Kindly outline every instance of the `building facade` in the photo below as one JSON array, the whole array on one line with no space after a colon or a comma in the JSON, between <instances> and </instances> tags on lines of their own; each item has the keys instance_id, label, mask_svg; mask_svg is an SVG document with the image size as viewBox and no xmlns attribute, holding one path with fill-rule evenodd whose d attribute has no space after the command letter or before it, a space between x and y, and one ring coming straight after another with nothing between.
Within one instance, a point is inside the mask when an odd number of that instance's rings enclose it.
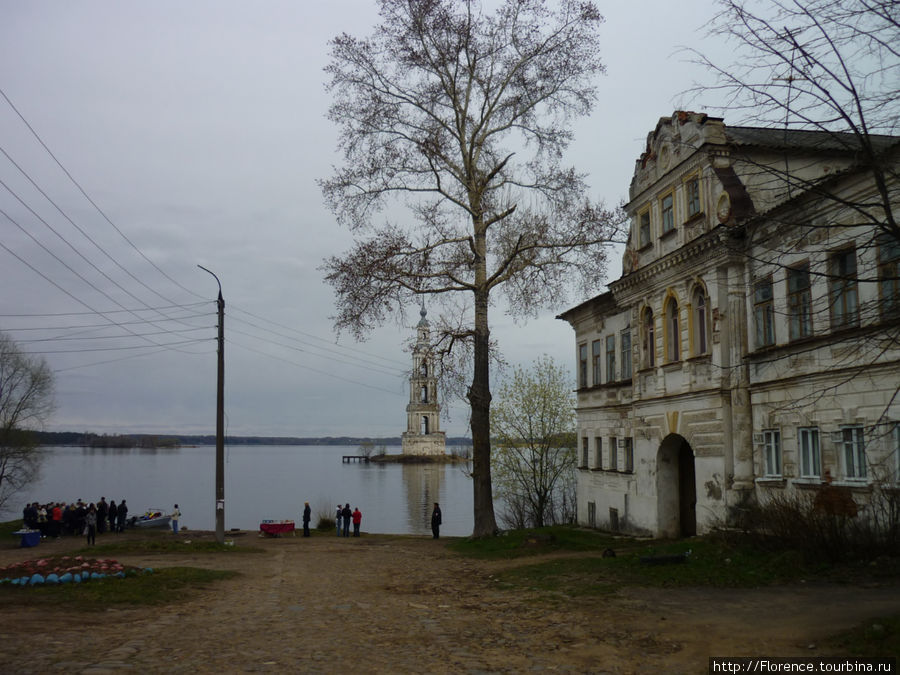
<instances>
[{"instance_id":1,"label":"building facade","mask_svg":"<svg viewBox=\"0 0 900 675\"><path fill-rule=\"evenodd\" d=\"M407 408L407 429L401 436L402 453L406 455L445 455L445 432L440 431L440 406L438 402L437 378L435 373L431 349L430 330L424 303L420 312L421 319L417 326L417 338L412 352L413 366L410 377L410 396Z\"/></svg>"},{"instance_id":2,"label":"building facade","mask_svg":"<svg viewBox=\"0 0 900 675\"><path fill-rule=\"evenodd\" d=\"M816 490L825 484L846 486L863 509L873 490L897 485L900 407L900 236L885 235L884 190L898 213L898 137L873 138L891 167L888 185L878 185L858 163L852 139L829 134L726 126L723 120L685 111L660 119L636 165L626 209L631 223L621 277L609 284L608 291L560 314L576 331L579 460L577 481L578 521L583 525L656 536L689 536L729 522L741 505L791 490Z\"/></svg>"}]
</instances>

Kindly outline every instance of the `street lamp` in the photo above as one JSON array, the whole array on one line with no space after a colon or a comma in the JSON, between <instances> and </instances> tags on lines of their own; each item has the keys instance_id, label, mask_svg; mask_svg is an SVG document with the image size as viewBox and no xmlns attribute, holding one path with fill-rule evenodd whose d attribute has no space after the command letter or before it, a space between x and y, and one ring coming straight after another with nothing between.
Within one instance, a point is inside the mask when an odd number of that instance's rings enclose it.
<instances>
[{"instance_id":1,"label":"street lamp","mask_svg":"<svg viewBox=\"0 0 900 675\"><path fill-rule=\"evenodd\" d=\"M224 303L221 285L218 277L211 271L199 264L199 268L209 273L216 279L219 289L217 302L218 314L218 348L217 381L216 441L215 499L216 540L220 545L224 543L224 401Z\"/></svg>"}]
</instances>

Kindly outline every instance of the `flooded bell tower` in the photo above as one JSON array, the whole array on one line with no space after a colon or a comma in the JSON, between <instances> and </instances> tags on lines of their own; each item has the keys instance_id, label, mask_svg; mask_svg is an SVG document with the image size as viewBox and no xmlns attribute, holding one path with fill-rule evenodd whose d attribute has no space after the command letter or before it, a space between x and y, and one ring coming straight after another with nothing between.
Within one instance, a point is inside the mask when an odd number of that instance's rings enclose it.
<instances>
[{"instance_id":1,"label":"flooded bell tower","mask_svg":"<svg viewBox=\"0 0 900 675\"><path fill-rule=\"evenodd\" d=\"M412 353L413 359L413 366L410 378L410 398L407 407L407 431L402 434L402 454L407 455L445 455L445 433L439 429L440 407L437 394L437 379L435 375L430 340L430 327L426 317L427 313L423 302L420 312L421 318L417 326L417 339Z\"/></svg>"}]
</instances>

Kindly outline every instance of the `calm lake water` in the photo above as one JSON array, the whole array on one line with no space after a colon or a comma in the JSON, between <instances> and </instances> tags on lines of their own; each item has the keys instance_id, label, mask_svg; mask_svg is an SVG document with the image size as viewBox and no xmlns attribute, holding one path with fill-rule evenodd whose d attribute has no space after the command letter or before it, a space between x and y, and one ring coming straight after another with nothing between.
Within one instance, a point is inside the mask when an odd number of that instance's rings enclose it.
<instances>
[{"instance_id":1,"label":"calm lake water","mask_svg":"<svg viewBox=\"0 0 900 675\"><path fill-rule=\"evenodd\" d=\"M443 516L442 535L470 535L473 529L472 482L463 471L464 464L426 465L342 463L342 455L360 454L357 446L225 446L225 529L256 530L261 520L294 519L300 527L304 501L311 503L314 525L321 510L333 517L338 502L360 508L363 514L362 531L403 534L430 534L430 514L434 501L440 502ZM182 514L180 524L191 529L215 530L215 450L214 445L173 449L97 449L47 446L40 479L14 497L13 502L0 516L4 520L20 517L25 502L76 501L97 502L102 495L118 502L124 497L133 516L153 507L170 512L176 502ZM400 449L388 447L388 454L399 453Z\"/></svg>"}]
</instances>

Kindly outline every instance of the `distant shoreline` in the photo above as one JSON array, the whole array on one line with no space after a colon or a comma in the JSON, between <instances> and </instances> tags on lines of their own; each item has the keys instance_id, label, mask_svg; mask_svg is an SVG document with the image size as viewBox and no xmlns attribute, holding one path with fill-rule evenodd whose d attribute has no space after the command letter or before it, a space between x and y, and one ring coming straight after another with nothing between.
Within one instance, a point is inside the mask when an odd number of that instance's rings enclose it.
<instances>
[{"instance_id":1,"label":"distant shoreline","mask_svg":"<svg viewBox=\"0 0 900 675\"><path fill-rule=\"evenodd\" d=\"M148 434L99 434L79 432L53 432L31 431L37 444L43 446L66 446L100 448L174 448L188 446L216 445L216 435ZM402 446L401 436L384 438L366 437L329 436L323 437L225 436L225 445L281 445L312 446L359 446L363 444L374 446ZM446 439L446 446L472 446L472 439L465 437L450 437Z\"/></svg>"}]
</instances>

